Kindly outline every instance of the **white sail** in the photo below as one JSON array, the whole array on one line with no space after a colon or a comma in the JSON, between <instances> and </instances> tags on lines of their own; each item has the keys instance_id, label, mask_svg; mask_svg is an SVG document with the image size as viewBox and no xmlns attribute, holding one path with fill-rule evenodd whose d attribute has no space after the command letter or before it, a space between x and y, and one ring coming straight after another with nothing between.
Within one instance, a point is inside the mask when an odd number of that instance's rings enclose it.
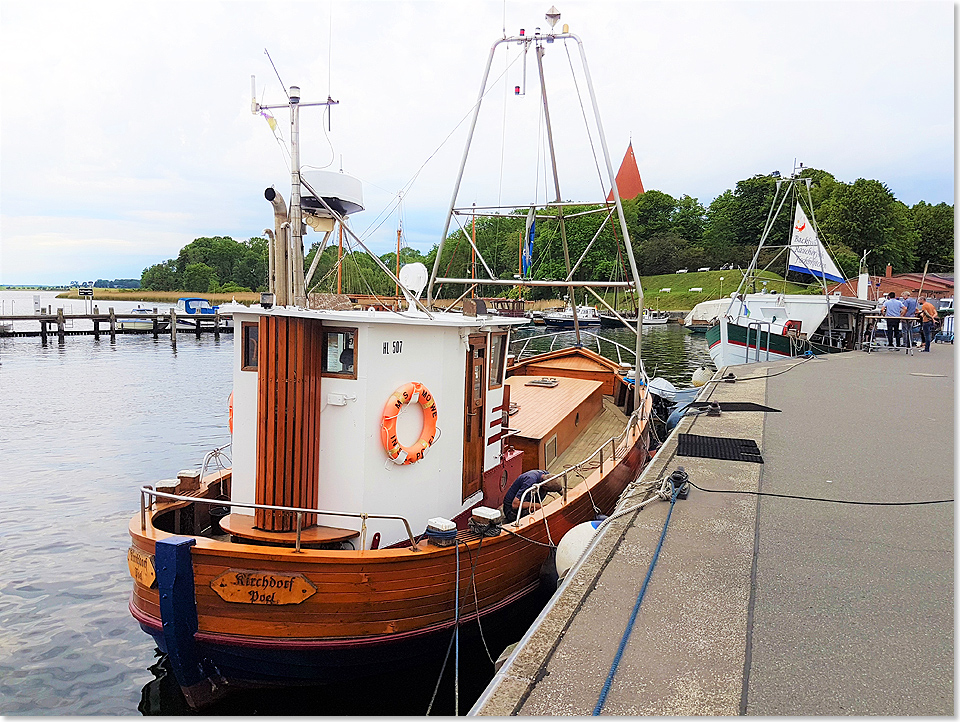
<instances>
[{"instance_id":1,"label":"white sail","mask_svg":"<svg viewBox=\"0 0 960 722\"><path fill-rule=\"evenodd\" d=\"M844 278L820 241L815 229L808 219L798 202L791 239L788 266L788 270L812 275L816 277L838 282L843 282Z\"/></svg>"}]
</instances>

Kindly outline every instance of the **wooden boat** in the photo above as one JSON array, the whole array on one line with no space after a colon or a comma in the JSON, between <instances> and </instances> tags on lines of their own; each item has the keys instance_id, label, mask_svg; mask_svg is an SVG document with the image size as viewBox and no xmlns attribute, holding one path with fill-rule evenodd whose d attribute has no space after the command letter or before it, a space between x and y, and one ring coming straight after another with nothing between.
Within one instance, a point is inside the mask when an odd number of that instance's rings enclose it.
<instances>
[{"instance_id":1,"label":"wooden boat","mask_svg":"<svg viewBox=\"0 0 960 722\"><path fill-rule=\"evenodd\" d=\"M442 312L420 302L427 271L421 264L406 265L395 279L409 304L403 312L309 308L296 251L300 247L298 214L308 214L311 227L327 218L352 235L331 191L294 177L291 211L272 187L265 194L276 212L272 259L295 258L274 265L270 292L249 308L235 303L220 308L232 317L236 328L231 405L232 463L220 465L223 449L208 454L199 470L184 471L174 480L141 487L141 508L130 521L131 614L166 655L189 704L197 709L232 689L245 686L332 683L411 663L444 647L463 624L486 624L539 590L541 569L555 544L573 527L611 509L648 460L651 397L625 377L626 369L583 348L564 349L507 366L511 331L527 319L478 313L478 304L465 305L466 313ZM501 522L502 498L522 470L537 466L562 482L563 493L512 523ZM520 35L498 43L531 42ZM300 100L291 87L291 106Z\"/></svg>"}]
</instances>

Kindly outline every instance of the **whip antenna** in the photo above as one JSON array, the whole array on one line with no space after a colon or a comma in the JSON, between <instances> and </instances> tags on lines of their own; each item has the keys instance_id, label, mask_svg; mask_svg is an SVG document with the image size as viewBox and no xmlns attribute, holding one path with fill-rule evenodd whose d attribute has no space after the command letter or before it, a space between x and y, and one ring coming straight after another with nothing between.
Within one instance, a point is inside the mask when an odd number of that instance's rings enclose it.
<instances>
[{"instance_id":1,"label":"whip antenna","mask_svg":"<svg viewBox=\"0 0 960 722\"><path fill-rule=\"evenodd\" d=\"M275 72L287 99L290 100L290 97L287 91L286 87L281 79L277 70L267 49L265 47L264 52L268 59Z\"/></svg>"}]
</instances>

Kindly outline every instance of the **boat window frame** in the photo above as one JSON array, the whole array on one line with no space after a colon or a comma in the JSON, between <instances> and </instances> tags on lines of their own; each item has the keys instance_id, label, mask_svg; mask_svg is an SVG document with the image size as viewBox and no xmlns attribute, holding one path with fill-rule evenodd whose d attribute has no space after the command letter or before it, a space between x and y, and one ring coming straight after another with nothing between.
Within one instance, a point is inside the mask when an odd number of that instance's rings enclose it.
<instances>
[{"instance_id":1,"label":"boat window frame","mask_svg":"<svg viewBox=\"0 0 960 722\"><path fill-rule=\"evenodd\" d=\"M358 346L357 341L358 327L351 327L329 326L324 325L321 332L322 336L320 369L322 377L355 380L358 378L357 372L358 364ZM352 342L354 354L352 373L348 373L329 371L326 369L326 365L328 350L328 335L333 333L348 334Z\"/></svg>"},{"instance_id":2,"label":"boat window frame","mask_svg":"<svg viewBox=\"0 0 960 722\"><path fill-rule=\"evenodd\" d=\"M488 390L492 390L502 388L505 376L506 360L508 345L507 340L508 332L505 331L501 332L491 332L488 345L489 361L490 368L488 374ZM502 339L499 353L494 353L496 346L497 338ZM496 369L497 373L493 373Z\"/></svg>"},{"instance_id":3,"label":"boat window frame","mask_svg":"<svg viewBox=\"0 0 960 722\"><path fill-rule=\"evenodd\" d=\"M259 322L242 321L241 324L241 371L258 371L259 347ZM257 334L256 341L256 351L253 355L252 364L249 363L248 350L249 333L250 329L255 329Z\"/></svg>"}]
</instances>

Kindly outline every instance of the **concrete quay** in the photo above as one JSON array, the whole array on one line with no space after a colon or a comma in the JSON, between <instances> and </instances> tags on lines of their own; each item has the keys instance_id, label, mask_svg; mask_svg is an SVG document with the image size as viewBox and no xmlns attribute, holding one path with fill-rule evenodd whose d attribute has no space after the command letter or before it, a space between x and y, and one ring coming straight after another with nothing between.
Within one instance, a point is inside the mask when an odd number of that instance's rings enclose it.
<instances>
[{"instance_id":1,"label":"concrete quay","mask_svg":"<svg viewBox=\"0 0 960 722\"><path fill-rule=\"evenodd\" d=\"M899 506L858 505L732 493L710 493L693 487L688 499L676 501L662 548L601 715L954 715L954 503ZM728 367L738 382L710 383L703 396L712 401L751 401L781 410L777 412L733 412L684 418L645 471L624 509L650 495L643 487L683 465L695 485L710 490L766 493L866 502L910 502L954 499L954 346L934 344L931 353L853 352L808 360ZM592 715L661 535L671 503L655 501L610 523L565 579L556 594L470 712L477 715ZM677 432L758 441L764 463L677 456Z\"/></svg>"}]
</instances>

